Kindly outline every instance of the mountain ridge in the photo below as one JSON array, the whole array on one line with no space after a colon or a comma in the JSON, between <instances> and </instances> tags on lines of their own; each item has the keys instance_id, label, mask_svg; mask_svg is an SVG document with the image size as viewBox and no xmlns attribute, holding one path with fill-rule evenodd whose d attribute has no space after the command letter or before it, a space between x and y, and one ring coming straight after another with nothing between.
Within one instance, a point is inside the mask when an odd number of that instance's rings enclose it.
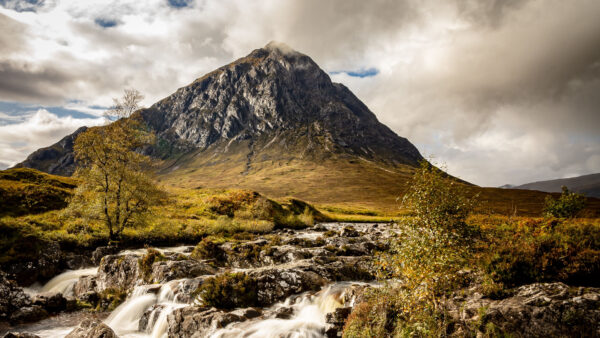
<instances>
[{"instance_id":1,"label":"mountain ridge","mask_svg":"<svg viewBox=\"0 0 600 338\"><path fill-rule=\"evenodd\" d=\"M561 192L561 187L565 186L570 190L574 192L581 193L589 197L593 197L600 198L600 173L593 174L590 174L578 176L559 179L543 180L532 182L520 185L512 186L512 189L519 189L534 190L546 192Z\"/></svg>"}]
</instances>

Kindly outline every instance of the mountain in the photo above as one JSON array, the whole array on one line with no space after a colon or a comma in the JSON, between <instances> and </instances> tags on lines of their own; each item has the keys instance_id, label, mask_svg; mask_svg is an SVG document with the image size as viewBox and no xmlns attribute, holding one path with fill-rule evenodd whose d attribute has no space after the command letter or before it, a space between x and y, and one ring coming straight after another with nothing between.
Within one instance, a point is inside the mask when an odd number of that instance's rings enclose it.
<instances>
[{"instance_id":1,"label":"mountain","mask_svg":"<svg viewBox=\"0 0 600 338\"><path fill-rule=\"evenodd\" d=\"M16 165L15 168L33 168L51 174L66 176L71 176L75 169L75 163L73 151L73 147L76 137L87 129L87 127L81 127L73 133L66 136L58 142L48 147L42 148L37 150L28 156L26 160Z\"/></svg>"},{"instance_id":2,"label":"mountain","mask_svg":"<svg viewBox=\"0 0 600 338\"><path fill-rule=\"evenodd\" d=\"M592 174L568 178L534 182L516 186L515 189L520 189L535 190L547 192L561 192L562 186L566 186L569 190L583 194L586 196L600 198L600 173Z\"/></svg>"},{"instance_id":3,"label":"mountain","mask_svg":"<svg viewBox=\"0 0 600 338\"><path fill-rule=\"evenodd\" d=\"M179 187L204 187L252 189L275 198L294 196L314 203L339 207L366 208L391 211L398 211L398 197L404 194L415 168L423 158L415 146L378 121L375 115L344 85L332 82L328 75L309 57L280 43L271 43L253 51L248 55L203 76L149 107L136 112L157 134L157 143L145 151L155 159L158 179L164 184ZM546 193L528 192L476 187L462 181L466 188L488 202L485 211L540 213ZM65 175L73 173L72 148L74 133L53 146L39 150L19 165Z\"/></svg>"}]
</instances>

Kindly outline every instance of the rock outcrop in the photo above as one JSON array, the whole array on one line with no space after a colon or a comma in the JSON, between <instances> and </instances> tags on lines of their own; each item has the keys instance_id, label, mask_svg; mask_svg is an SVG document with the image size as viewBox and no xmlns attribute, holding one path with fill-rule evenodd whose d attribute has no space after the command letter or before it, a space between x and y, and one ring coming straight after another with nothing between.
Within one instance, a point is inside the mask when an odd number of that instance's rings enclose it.
<instances>
[{"instance_id":1,"label":"rock outcrop","mask_svg":"<svg viewBox=\"0 0 600 338\"><path fill-rule=\"evenodd\" d=\"M76 328L67 335L66 334L65 338L118 338L114 331L107 325L101 322L96 320L86 319Z\"/></svg>"},{"instance_id":2,"label":"rock outcrop","mask_svg":"<svg viewBox=\"0 0 600 338\"><path fill-rule=\"evenodd\" d=\"M452 300L449 313L458 324L454 336L462 336L468 328L473 328L481 334L485 333L494 335L504 333L516 336L529 337L600 337L600 288L570 287L562 283L537 283L521 286L511 291L512 295L503 299L495 300L483 297L477 292L463 296L458 296Z\"/></svg>"}]
</instances>

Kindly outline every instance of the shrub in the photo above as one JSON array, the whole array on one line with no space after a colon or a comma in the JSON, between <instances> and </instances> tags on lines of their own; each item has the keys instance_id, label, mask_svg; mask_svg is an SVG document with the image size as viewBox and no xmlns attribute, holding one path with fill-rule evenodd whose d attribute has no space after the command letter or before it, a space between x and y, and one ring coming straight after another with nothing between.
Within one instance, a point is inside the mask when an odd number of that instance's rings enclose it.
<instances>
[{"instance_id":1,"label":"shrub","mask_svg":"<svg viewBox=\"0 0 600 338\"><path fill-rule=\"evenodd\" d=\"M380 254L376 262L379 269L379 278L384 280L393 279L401 281L401 288L389 284L385 287L388 297L378 297L379 301L372 305L376 308L386 308L395 313L385 325L387 330L401 336L437 336L446 328L445 316L439 304L444 302L445 295L458 286L458 272L465 264L471 243L470 239L473 229L465 221L474 206L474 201L463 194L461 190L463 186L447 177L438 169L425 162L414 174L412 184L402 203L413 212L414 216L399 223L399 236L391 240L389 251ZM353 331L360 332L356 327L361 326L355 322ZM370 326L370 322L365 322L366 329Z\"/></svg>"},{"instance_id":2,"label":"shrub","mask_svg":"<svg viewBox=\"0 0 600 338\"><path fill-rule=\"evenodd\" d=\"M152 276L152 267L153 263L166 260L165 256L156 249L150 248L146 250L148 252L138 260L138 263L142 272L143 280L148 283L153 283Z\"/></svg>"},{"instance_id":3,"label":"shrub","mask_svg":"<svg viewBox=\"0 0 600 338\"><path fill-rule=\"evenodd\" d=\"M223 239L218 239L212 236L210 236L203 239L196 246L191 254L192 258L199 259L214 259L221 262L224 258L224 253L220 246L223 242Z\"/></svg>"},{"instance_id":4,"label":"shrub","mask_svg":"<svg viewBox=\"0 0 600 338\"><path fill-rule=\"evenodd\" d=\"M226 273L213 277L209 278L201 285L197 291L198 296L203 304L209 306L213 306L220 309L232 309L240 307L258 306L257 289L257 281L244 273Z\"/></svg>"},{"instance_id":5,"label":"shrub","mask_svg":"<svg viewBox=\"0 0 600 338\"><path fill-rule=\"evenodd\" d=\"M547 216L562 218L571 218L576 216L585 206L586 199L583 195L572 192L569 191L566 186L562 186L562 195L556 200L551 197L552 196L547 196L545 202L544 211Z\"/></svg>"}]
</instances>

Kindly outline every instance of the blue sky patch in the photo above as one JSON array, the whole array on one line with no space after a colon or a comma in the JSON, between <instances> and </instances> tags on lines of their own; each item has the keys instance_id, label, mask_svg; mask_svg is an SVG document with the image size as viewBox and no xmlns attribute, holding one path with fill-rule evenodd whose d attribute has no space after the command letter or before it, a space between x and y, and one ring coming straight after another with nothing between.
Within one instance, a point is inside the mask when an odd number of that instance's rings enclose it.
<instances>
[{"instance_id":1,"label":"blue sky patch","mask_svg":"<svg viewBox=\"0 0 600 338\"><path fill-rule=\"evenodd\" d=\"M3 7L14 10L18 12L36 12L38 8L44 5L45 0L19 0L15 1L7 0L0 0L0 5Z\"/></svg>"},{"instance_id":2,"label":"blue sky patch","mask_svg":"<svg viewBox=\"0 0 600 338\"><path fill-rule=\"evenodd\" d=\"M192 0L167 0L169 6L175 8L182 8L190 6L190 4L194 1Z\"/></svg>"},{"instance_id":3,"label":"blue sky patch","mask_svg":"<svg viewBox=\"0 0 600 338\"><path fill-rule=\"evenodd\" d=\"M77 119L90 118L97 118L97 116L80 111L57 106L49 106L31 105L13 102L0 101L0 125L5 125L22 122L25 120L39 109L45 109L51 113L56 115L59 117L65 117L70 116Z\"/></svg>"},{"instance_id":4,"label":"blue sky patch","mask_svg":"<svg viewBox=\"0 0 600 338\"><path fill-rule=\"evenodd\" d=\"M344 73L350 76L355 77L363 78L376 76L379 72L379 70L375 68L369 68L367 69L351 70L333 71L329 74L334 75Z\"/></svg>"},{"instance_id":5,"label":"blue sky patch","mask_svg":"<svg viewBox=\"0 0 600 338\"><path fill-rule=\"evenodd\" d=\"M108 28L116 26L118 24L116 20L112 19L98 18L97 17L94 21L96 24L104 28Z\"/></svg>"}]
</instances>

